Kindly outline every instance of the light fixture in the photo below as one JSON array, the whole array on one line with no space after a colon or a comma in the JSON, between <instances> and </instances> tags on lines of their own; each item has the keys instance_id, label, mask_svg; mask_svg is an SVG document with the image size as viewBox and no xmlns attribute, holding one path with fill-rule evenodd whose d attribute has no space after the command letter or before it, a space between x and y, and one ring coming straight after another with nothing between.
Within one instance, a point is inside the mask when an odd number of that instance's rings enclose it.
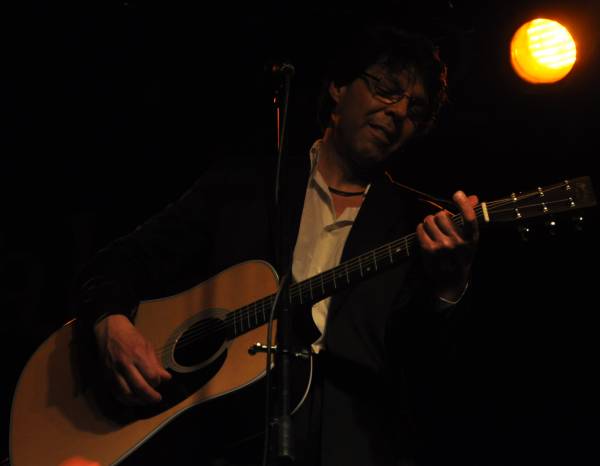
<instances>
[{"instance_id":1,"label":"light fixture","mask_svg":"<svg viewBox=\"0 0 600 466\"><path fill-rule=\"evenodd\" d=\"M524 24L517 30L512 39L510 51L511 63L516 73L523 79L532 83L553 83L563 78L571 71L576 59L576 45L571 35L566 28L557 22L549 19L537 18Z\"/></svg>"}]
</instances>

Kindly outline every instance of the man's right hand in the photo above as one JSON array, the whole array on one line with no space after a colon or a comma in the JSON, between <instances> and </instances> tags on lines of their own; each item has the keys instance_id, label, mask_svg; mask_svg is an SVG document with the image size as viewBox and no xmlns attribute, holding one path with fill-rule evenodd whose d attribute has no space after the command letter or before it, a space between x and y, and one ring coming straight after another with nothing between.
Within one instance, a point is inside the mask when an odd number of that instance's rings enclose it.
<instances>
[{"instance_id":1,"label":"man's right hand","mask_svg":"<svg viewBox=\"0 0 600 466\"><path fill-rule=\"evenodd\" d=\"M109 315L98 322L94 327L94 331L100 354L103 361L111 388L117 399L129 406L147 405L161 401L162 397L155 389L161 382L170 380L172 376L160 363L153 347L135 327L125 315Z\"/></svg>"}]
</instances>

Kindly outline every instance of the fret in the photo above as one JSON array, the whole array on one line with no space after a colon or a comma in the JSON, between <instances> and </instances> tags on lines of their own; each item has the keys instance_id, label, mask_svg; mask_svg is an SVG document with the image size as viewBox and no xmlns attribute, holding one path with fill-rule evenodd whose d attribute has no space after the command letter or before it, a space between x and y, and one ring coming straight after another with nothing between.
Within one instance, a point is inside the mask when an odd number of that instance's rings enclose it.
<instances>
[{"instance_id":1,"label":"fret","mask_svg":"<svg viewBox=\"0 0 600 466\"><path fill-rule=\"evenodd\" d=\"M247 311L248 325L248 329L250 329L251 328L250 313L251 312Z\"/></svg>"},{"instance_id":2,"label":"fret","mask_svg":"<svg viewBox=\"0 0 600 466\"><path fill-rule=\"evenodd\" d=\"M391 243L388 243L388 251L390 260L390 264L393 264L393 256L391 247Z\"/></svg>"},{"instance_id":3,"label":"fret","mask_svg":"<svg viewBox=\"0 0 600 466\"><path fill-rule=\"evenodd\" d=\"M302 289L300 285L299 290L299 292L300 304L303 304L302 295Z\"/></svg>"},{"instance_id":4,"label":"fret","mask_svg":"<svg viewBox=\"0 0 600 466\"><path fill-rule=\"evenodd\" d=\"M325 295L324 281L323 277L323 273L319 274L319 275L321 283L321 287L323 295Z\"/></svg>"},{"instance_id":5,"label":"fret","mask_svg":"<svg viewBox=\"0 0 600 466\"><path fill-rule=\"evenodd\" d=\"M237 334L236 318L235 316L236 312L234 311L232 314L233 322L234 332L234 336L237 336L238 332Z\"/></svg>"},{"instance_id":6,"label":"fret","mask_svg":"<svg viewBox=\"0 0 600 466\"><path fill-rule=\"evenodd\" d=\"M346 263L344 268L345 270L346 279L348 284L350 283L349 275L348 270L348 264Z\"/></svg>"},{"instance_id":7,"label":"fret","mask_svg":"<svg viewBox=\"0 0 600 466\"><path fill-rule=\"evenodd\" d=\"M378 267L376 257L375 250L373 250L373 259L375 271L379 270L378 269Z\"/></svg>"},{"instance_id":8,"label":"fret","mask_svg":"<svg viewBox=\"0 0 600 466\"><path fill-rule=\"evenodd\" d=\"M337 289L336 278L335 276L336 268L333 268L332 270L333 276L333 280L334 288Z\"/></svg>"},{"instance_id":9,"label":"fret","mask_svg":"<svg viewBox=\"0 0 600 466\"><path fill-rule=\"evenodd\" d=\"M240 320L239 325L240 323L240 330L242 334L244 332L243 321L243 316L241 314L243 310L243 309L244 308L240 309L238 313L240 314Z\"/></svg>"},{"instance_id":10,"label":"fret","mask_svg":"<svg viewBox=\"0 0 600 466\"><path fill-rule=\"evenodd\" d=\"M410 253L408 241L408 237L406 235L404 238L406 253L407 256L410 256Z\"/></svg>"},{"instance_id":11,"label":"fret","mask_svg":"<svg viewBox=\"0 0 600 466\"><path fill-rule=\"evenodd\" d=\"M363 277L363 271L361 259L361 256L359 256L358 259L359 263L360 273L361 277Z\"/></svg>"},{"instance_id":12,"label":"fret","mask_svg":"<svg viewBox=\"0 0 600 466\"><path fill-rule=\"evenodd\" d=\"M265 309L265 304L264 301L261 307L263 318L263 322L266 322L267 318L266 320Z\"/></svg>"},{"instance_id":13,"label":"fret","mask_svg":"<svg viewBox=\"0 0 600 466\"><path fill-rule=\"evenodd\" d=\"M258 325L258 317L257 308L257 304L255 304L254 309L255 324L257 327Z\"/></svg>"},{"instance_id":14,"label":"fret","mask_svg":"<svg viewBox=\"0 0 600 466\"><path fill-rule=\"evenodd\" d=\"M312 289L312 283L311 285L312 279L309 279L308 281L309 289L311 300L313 300L314 299Z\"/></svg>"}]
</instances>

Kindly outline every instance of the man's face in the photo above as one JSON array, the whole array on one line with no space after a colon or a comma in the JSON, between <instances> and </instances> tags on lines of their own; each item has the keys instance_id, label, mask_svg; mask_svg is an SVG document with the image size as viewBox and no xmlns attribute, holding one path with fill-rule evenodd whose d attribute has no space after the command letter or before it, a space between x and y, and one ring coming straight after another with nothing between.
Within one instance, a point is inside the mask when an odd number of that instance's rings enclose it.
<instances>
[{"instance_id":1,"label":"man's face","mask_svg":"<svg viewBox=\"0 0 600 466\"><path fill-rule=\"evenodd\" d=\"M347 85L339 87L332 83L330 90L331 96L337 104L332 116L333 142L338 153L349 160L358 169L372 170L378 167L409 140L417 131L419 123L426 119L429 105L428 98L421 78L410 69L399 72L393 72L381 65L372 65L363 75Z\"/></svg>"}]
</instances>

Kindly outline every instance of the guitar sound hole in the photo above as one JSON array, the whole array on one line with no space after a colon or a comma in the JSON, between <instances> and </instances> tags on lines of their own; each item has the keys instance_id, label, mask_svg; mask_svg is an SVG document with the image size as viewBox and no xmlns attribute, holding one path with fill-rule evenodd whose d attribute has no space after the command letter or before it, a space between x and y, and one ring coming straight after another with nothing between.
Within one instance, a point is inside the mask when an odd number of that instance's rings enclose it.
<instances>
[{"instance_id":1,"label":"guitar sound hole","mask_svg":"<svg viewBox=\"0 0 600 466\"><path fill-rule=\"evenodd\" d=\"M227 333L223 321L216 319L204 319L194 324L181 335L176 344L174 352L174 359L180 365L186 367L198 365L207 360L217 352L221 348L227 337Z\"/></svg>"}]
</instances>

